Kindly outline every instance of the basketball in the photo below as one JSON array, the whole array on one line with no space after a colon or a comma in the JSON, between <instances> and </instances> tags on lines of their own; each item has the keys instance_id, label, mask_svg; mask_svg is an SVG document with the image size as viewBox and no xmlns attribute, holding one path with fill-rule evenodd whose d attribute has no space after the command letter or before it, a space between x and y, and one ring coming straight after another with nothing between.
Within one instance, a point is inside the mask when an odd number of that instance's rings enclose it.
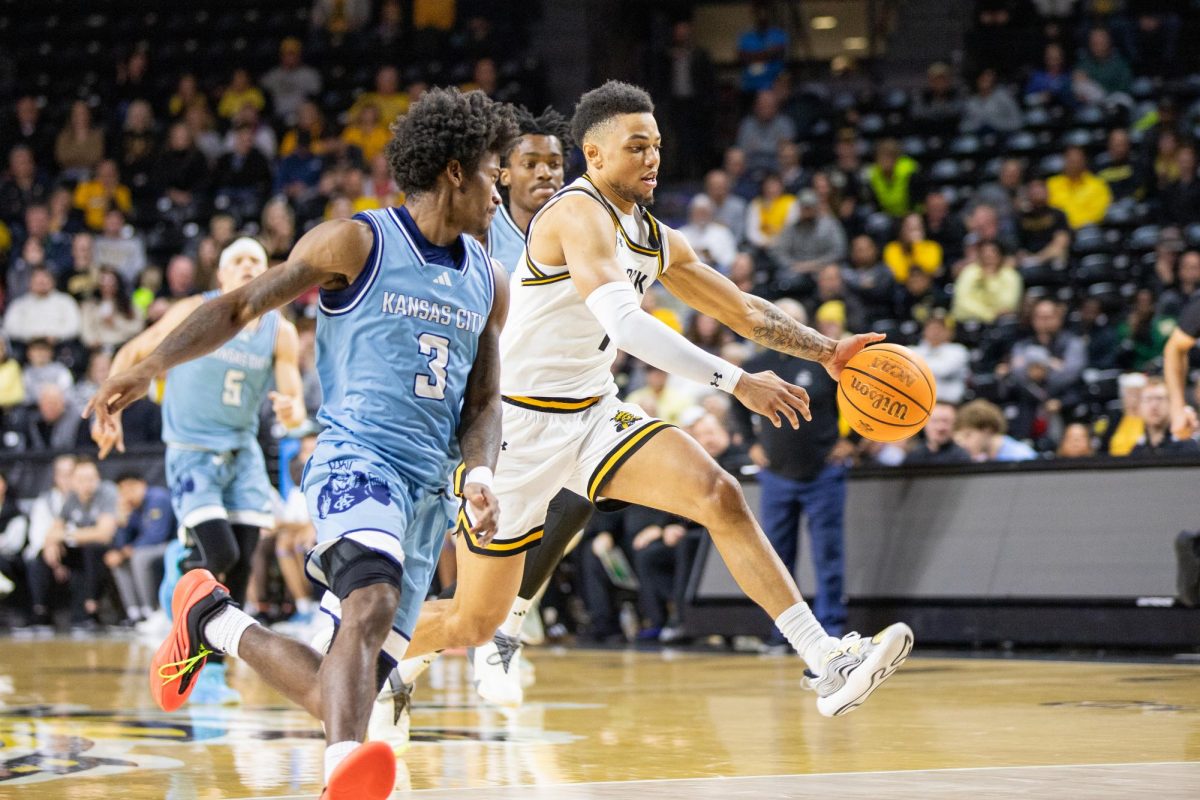
<instances>
[{"instance_id":1,"label":"basketball","mask_svg":"<svg viewBox=\"0 0 1200 800\"><path fill-rule=\"evenodd\" d=\"M926 423L936 398L936 385L930 369L922 357L903 346L890 343L880 343L866 348L850 359L840 376L837 398L839 410L852 429L868 439L880 442L892 442L908 438L919 432Z\"/></svg>"}]
</instances>

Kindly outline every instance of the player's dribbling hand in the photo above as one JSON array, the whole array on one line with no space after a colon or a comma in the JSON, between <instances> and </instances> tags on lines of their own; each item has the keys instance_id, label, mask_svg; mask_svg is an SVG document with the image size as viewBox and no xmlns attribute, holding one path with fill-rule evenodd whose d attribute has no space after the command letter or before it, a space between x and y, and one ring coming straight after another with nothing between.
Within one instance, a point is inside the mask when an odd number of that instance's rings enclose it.
<instances>
[{"instance_id":1,"label":"player's dribbling hand","mask_svg":"<svg viewBox=\"0 0 1200 800\"><path fill-rule=\"evenodd\" d=\"M102 460L114 447L120 452L124 452L123 433L119 413L146 393L154 373L145 375L141 369L135 368L109 377L102 384L80 414L85 420L94 413L96 418L92 428L92 438L101 447L99 456Z\"/></svg>"},{"instance_id":2,"label":"player's dribbling hand","mask_svg":"<svg viewBox=\"0 0 1200 800\"><path fill-rule=\"evenodd\" d=\"M772 370L756 373L743 373L733 391L734 396L750 410L763 416L779 429L785 420L796 430L799 426L800 417L807 421L811 421L808 393L802 388L791 384L781 379Z\"/></svg>"},{"instance_id":3,"label":"player's dribbling hand","mask_svg":"<svg viewBox=\"0 0 1200 800\"><path fill-rule=\"evenodd\" d=\"M868 333L855 335L838 341L831 359L824 365L830 376L836 380L840 378L842 370L852 357L858 353L868 345L881 341L886 338L884 334L876 333Z\"/></svg>"},{"instance_id":4,"label":"player's dribbling hand","mask_svg":"<svg viewBox=\"0 0 1200 800\"><path fill-rule=\"evenodd\" d=\"M1191 406L1185 406L1172 414L1171 429L1172 437L1176 440L1184 440L1192 438L1199 426L1196 412Z\"/></svg>"},{"instance_id":5,"label":"player's dribbling hand","mask_svg":"<svg viewBox=\"0 0 1200 800\"><path fill-rule=\"evenodd\" d=\"M273 411L278 421L288 429L296 428L305 421L307 415L301 399L276 391L270 391L268 396L272 404Z\"/></svg>"},{"instance_id":6,"label":"player's dribbling hand","mask_svg":"<svg viewBox=\"0 0 1200 800\"><path fill-rule=\"evenodd\" d=\"M484 545L489 544L498 531L499 513L499 505L498 500L490 488L479 483L467 483L463 490L463 495L466 500L471 532L479 544Z\"/></svg>"}]
</instances>

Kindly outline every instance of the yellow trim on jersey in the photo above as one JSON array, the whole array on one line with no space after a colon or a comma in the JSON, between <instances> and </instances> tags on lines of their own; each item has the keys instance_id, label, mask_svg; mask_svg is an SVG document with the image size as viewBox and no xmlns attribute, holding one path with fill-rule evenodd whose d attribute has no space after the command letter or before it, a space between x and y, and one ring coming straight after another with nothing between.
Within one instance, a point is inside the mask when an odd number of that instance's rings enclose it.
<instances>
[{"instance_id":1,"label":"yellow trim on jersey","mask_svg":"<svg viewBox=\"0 0 1200 800\"><path fill-rule=\"evenodd\" d=\"M549 276L530 278L524 278L520 281L522 285L533 286L545 285L558 282L569 279L571 277L569 272L565 272L560 274Z\"/></svg>"},{"instance_id":2,"label":"yellow trim on jersey","mask_svg":"<svg viewBox=\"0 0 1200 800\"><path fill-rule=\"evenodd\" d=\"M620 223L620 219L608 201L602 195L598 198L610 215L618 232L631 250L642 255L657 256L661 267L662 257L661 239L657 249L650 249L633 241ZM598 188L586 173L581 176L600 193ZM658 238L655 225L648 223L654 238ZM637 207L647 218L651 216L645 210Z\"/></svg>"},{"instance_id":3,"label":"yellow trim on jersey","mask_svg":"<svg viewBox=\"0 0 1200 800\"><path fill-rule=\"evenodd\" d=\"M657 277L660 277L665 269L663 240L662 239L658 221L648 212L644 213L650 225L652 239L659 241L659 246L657 252L658 268Z\"/></svg>"},{"instance_id":4,"label":"yellow trim on jersey","mask_svg":"<svg viewBox=\"0 0 1200 800\"><path fill-rule=\"evenodd\" d=\"M487 544L481 544L476 536L472 533L465 509L461 506L457 517L457 531L465 536L468 545L473 551L512 554L528 548L542 539L544 534L544 526L540 526L531 530L517 539L499 542L494 541Z\"/></svg>"},{"instance_id":5,"label":"yellow trim on jersey","mask_svg":"<svg viewBox=\"0 0 1200 800\"><path fill-rule=\"evenodd\" d=\"M599 403L602 398L597 397L578 399L503 395L502 400L512 405L529 409L556 412L576 412L585 410Z\"/></svg>"},{"instance_id":6,"label":"yellow trim on jersey","mask_svg":"<svg viewBox=\"0 0 1200 800\"><path fill-rule=\"evenodd\" d=\"M454 471L452 485L455 496L462 497L465 486L465 475L466 471L465 462L461 462Z\"/></svg>"},{"instance_id":7,"label":"yellow trim on jersey","mask_svg":"<svg viewBox=\"0 0 1200 800\"><path fill-rule=\"evenodd\" d=\"M524 253L527 267L535 278L544 278L548 276L540 270L534 263L528 254L527 249Z\"/></svg>"},{"instance_id":8,"label":"yellow trim on jersey","mask_svg":"<svg viewBox=\"0 0 1200 800\"><path fill-rule=\"evenodd\" d=\"M639 429L609 453L593 474L588 487L588 498L594 503L600 490L620 464L649 438L665 429L673 426L661 420L656 420Z\"/></svg>"}]
</instances>

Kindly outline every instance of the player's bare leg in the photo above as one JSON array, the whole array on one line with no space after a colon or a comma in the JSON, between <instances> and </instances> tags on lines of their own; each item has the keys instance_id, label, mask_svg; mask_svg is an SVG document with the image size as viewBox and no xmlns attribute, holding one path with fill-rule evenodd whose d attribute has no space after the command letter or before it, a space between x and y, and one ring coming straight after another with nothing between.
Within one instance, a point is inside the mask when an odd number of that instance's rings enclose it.
<instances>
[{"instance_id":1,"label":"player's bare leg","mask_svg":"<svg viewBox=\"0 0 1200 800\"><path fill-rule=\"evenodd\" d=\"M405 656L412 657L455 647L474 647L490 642L508 614L522 582L525 553L502 557L482 555L472 551L461 541L456 549L458 583L454 598L427 601L423 607Z\"/></svg>"},{"instance_id":2,"label":"player's bare leg","mask_svg":"<svg viewBox=\"0 0 1200 800\"><path fill-rule=\"evenodd\" d=\"M867 641L851 634L839 640L829 637L805 604L794 581L771 546L748 507L738 482L715 463L695 440L677 429L669 429L654 437L622 466L601 489L604 497L655 508L690 518L706 527L729 570L744 592L768 613L817 676L812 684L819 694L818 709L827 716L840 715L857 708L906 658L912 647L912 631L902 623L891 626Z\"/></svg>"}]
</instances>

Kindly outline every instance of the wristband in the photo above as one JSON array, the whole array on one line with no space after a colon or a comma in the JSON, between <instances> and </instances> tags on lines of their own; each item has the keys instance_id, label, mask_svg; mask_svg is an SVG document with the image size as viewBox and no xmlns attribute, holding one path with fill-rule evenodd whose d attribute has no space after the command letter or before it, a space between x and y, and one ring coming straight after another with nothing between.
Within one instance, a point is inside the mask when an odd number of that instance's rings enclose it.
<instances>
[{"instance_id":1,"label":"wristband","mask_svg":"<svg viewBox=\"0 0 1200 800\"><path fill-rule=\"evenodd\" d=\"M718 390L733 394L738 382L745 371L740 367L735 366L726 362L728 369L714 374L714 378L710 385L715 386Z\"/></svg>"},{"instance_id":2,"label":"wristband","mask_svg":"<svg viewBox=\"0 0 1200 800\"><path fill-rule=\"evenodd\" d=\"M469 470L466 475L464 481L464 485L472 483L477 483L491 489L494 477L492 469L486 466L478 466Z\"/></svg>"}]
</instances>

